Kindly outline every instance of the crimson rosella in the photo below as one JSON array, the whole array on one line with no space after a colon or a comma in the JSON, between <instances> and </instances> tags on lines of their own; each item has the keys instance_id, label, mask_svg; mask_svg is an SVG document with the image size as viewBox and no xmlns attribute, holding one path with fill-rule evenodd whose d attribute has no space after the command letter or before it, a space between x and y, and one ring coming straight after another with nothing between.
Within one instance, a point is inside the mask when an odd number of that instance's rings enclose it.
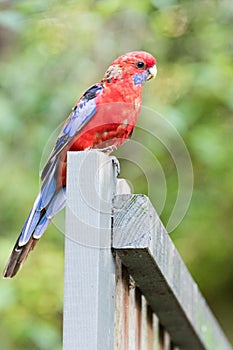
<instances>
[{"instance_id":1,"label":"crimson rosella","mask_svg":"<svg viewBox=\"0 0 233 350\"><path fill-rule=\"evenodd\" d=\"M142 88L145 82L156 76L156 60L151 54L142 51L126 53L115 60L106 71L102 80L89 88L81 97L74 106L71 113L63 126L48 160L41 174L42 186L31 211L16 242L7 264L3 273L3 277L13 277L17 272L26 259L30 251L33 249L47 227L52 218L65 206L66 199L65 195L66 181L66 163L67 151L79 151L89 149L99 149L108 153L121 144L131 135L137 120L138 115L140 111L142 99Z\"/></svg>"}]
</instances>

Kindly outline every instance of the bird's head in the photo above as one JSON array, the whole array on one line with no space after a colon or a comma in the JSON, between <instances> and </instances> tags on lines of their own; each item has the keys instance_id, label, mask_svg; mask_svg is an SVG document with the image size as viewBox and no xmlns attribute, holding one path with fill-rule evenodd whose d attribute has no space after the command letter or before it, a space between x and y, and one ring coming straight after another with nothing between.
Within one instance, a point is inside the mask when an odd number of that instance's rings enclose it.
<instances>
[{"instance_id":1,"label":"bird's head","mask_svg":"<svg viewBox=\"0 0 233 350\"><path fill-rule=\"evenodd\" d=\"M135 52L130 52L123 55L117 58L110 66L106 72L104 76L103 80L109 83L127 79L132 79L135 86L136 85L141 86L148 80L155 77L157 73L156 62L155 58L150 54L146 52L142 51L133 51Z\"/></svg>"}]
</instances>

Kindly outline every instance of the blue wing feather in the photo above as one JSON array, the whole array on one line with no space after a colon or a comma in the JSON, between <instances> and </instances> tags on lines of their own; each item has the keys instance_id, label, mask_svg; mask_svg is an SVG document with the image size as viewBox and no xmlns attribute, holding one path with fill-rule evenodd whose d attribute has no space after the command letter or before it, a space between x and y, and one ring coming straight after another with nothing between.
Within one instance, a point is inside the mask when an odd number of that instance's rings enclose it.
<instances>
[{"instance_id":1,"label":"blue wing feather","mask_svg":"<svg viewBox=\"0 0 233 350\"><path fill-rule=\"evenodd\" d=\"M51 220L47 218L46 214L44 213L37 225L35 230L33 234L33 238L35 239L39 239L42 235L47 227Z\"/></svg>"},{"instance_id":2,"label":"blue wing feather","mask_svg":"<svg viewBox=\"0 0 233 350\"><path fill-rule=\"evenodd\" d=\"M56 179L53 175L50 177L49 178L44 185L41 192L41 206L39 209L41 210L47 206L51 200L55 192L56 188Z\"/></svg>"},{"instance_id":3,"label":"blue wing feather","mask_svg":"<svg viewBox=\"0 0 233 350\"><path fill-rule=\"evenodd\" d=\"M89 121L96 113L97 110L95 97L100 94L103 90L103 84L95 84L86 91L73 109L73 110L69 117L63 126L62 130L58 137L57 141L53 150L43 170L42 171L41 176L42 182L45 178L47 173L51 171L51 168L53 161L74 137Z\"/></svg>"},{"instance_id":4,"label":"blue wing feather","mask_svg":"<svg viewBox=\"0 0 233 350\"><path fill-rule=\"evenodd\" d=\"M46 211L46 217L50 219L64 207L66 202L66 192L65 188L61 188L59 191L57 191L55 195L49 205Z\"/></svg>"},{"instance_id":5,"label":"blue wing feather","mask_svg":"<svg viewBox=\"0 0 233 350\"><path fill-rule=\"evenodd\" d=\"M84 100L84 101L80 103L72 114L70 118L68 123L65 126L62 131L62 138L68 139L68 140L74 136L80 129L83 125L85 125L96 112L96 105L95 100ZM57 148L56 146L55 149Z\"/></svg>"}]
</instances>

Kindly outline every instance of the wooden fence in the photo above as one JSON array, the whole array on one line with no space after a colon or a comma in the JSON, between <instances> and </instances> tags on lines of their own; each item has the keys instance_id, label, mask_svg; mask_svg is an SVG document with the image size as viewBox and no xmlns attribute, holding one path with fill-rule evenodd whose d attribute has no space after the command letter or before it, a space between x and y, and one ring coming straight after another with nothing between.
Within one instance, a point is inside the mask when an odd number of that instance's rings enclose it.
<instances>
[{"instance_id":1,"label":"wooden fence","mask_svg":"<svg viewBox=\"0 0 233 350\"><path fill-rule=\"evenodd\" d=\"M230 350L231 347L197 287L150 202L146 196L131 194L125 180L117 180L118 166L116 159L95 151L68 153L67 204L66 219L64 308L63 341L63 350L183 350Z\"/></svg>"}]
</instances>

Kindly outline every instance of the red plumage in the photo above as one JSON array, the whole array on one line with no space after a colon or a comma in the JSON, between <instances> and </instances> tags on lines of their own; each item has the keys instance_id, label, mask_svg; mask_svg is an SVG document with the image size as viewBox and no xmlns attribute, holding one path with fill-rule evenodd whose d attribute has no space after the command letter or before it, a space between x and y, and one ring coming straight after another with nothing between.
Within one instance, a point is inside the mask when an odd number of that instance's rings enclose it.
<instances>
[{"instance_id":1,"label":"red plumage","mask_svg":"<svg viewBox=\"0 0 233 350\"><path fill-rule=\"evenodd\" d=\"M88 123L75 137L65 150L64 153L68 151L80 151L89 148L105 148L113 145L118 146L122 144L131 134L136 124L140 110L142 101L142 90L143 84L135 85L132 77L143 69L137 69L136 62L144 62L146 67L142 68L147 70L155 66L156 60L148 52L130 52L120 57L114 61L106 72L103 78L103 90L102 94L96 97L97 112L93 118ZM62 166L62 185L66 184L66 155ZM80 100L75 104L78 105Z\"/></svg>"}]
</instances>

